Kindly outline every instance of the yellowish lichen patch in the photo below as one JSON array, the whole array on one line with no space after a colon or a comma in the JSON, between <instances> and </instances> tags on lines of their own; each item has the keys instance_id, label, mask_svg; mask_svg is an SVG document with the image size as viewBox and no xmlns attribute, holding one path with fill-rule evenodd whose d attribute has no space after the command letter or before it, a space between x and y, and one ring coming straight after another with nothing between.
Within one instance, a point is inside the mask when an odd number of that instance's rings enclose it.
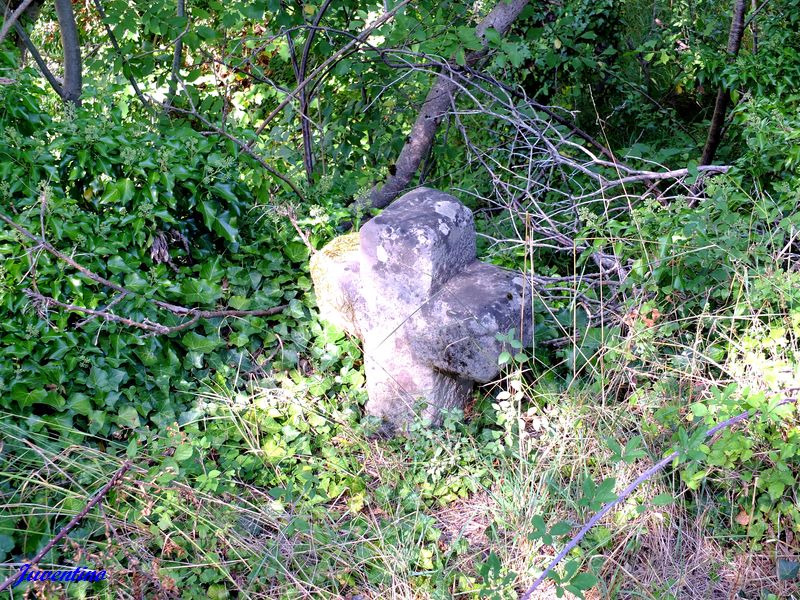
<instances>
[{"instance_id":1,"label":"yellowish lichen patch","mask_svg":"<svg viewBox=\"0 0 800 600\"><path fill-rule=\"evenodd\" d=\"M311 257L310 264L310 271L312 278L316 284L317 280L324 280L324 271L331 262L338 262L337 259L348 253L359 250L360 238L358 232L354 232L335 238Z\"/></svg>"},{"instance_id":2,"label":"yellowish lichen patch","mask_svg":"<svg viewBox=\"0 0 800 600\"><path fill-rule=\"evenodd\" d=\"M310 261L310 272L314 285L320 316L324 319L352 333L358 333L357 321L351 301L343 287L344 282L342 269L349 263L353 262L353 255L359 251L359 235L357 231L334 239L313 256Z\"/></svg>"}]
</instances>

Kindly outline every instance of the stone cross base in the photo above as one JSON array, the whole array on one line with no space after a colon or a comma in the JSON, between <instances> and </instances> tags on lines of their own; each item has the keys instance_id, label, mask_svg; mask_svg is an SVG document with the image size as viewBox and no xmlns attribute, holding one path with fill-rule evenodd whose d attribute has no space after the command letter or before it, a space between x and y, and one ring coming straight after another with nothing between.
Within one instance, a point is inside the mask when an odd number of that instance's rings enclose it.
<instances>
[{"instance_id":1,"label":"stone cross base","mask_svg":"<svg viewBox=\"0 0 800 600\"><path fill-rule=\"evenodd\" d=\"M402 428L417 415L438 424L443 409L463 408L471 395L473 382L488 383L500 373L497 360L504 347L495 335L514 329L525 345L531 344L531 288L522 274L477 261L473 213L451 195L421 187L402 196L358 232L334 240L311 258L311 271L321 317L363 341L368 396L367 413L383 418L391 425Z\"/></svg>"}]
</instances>

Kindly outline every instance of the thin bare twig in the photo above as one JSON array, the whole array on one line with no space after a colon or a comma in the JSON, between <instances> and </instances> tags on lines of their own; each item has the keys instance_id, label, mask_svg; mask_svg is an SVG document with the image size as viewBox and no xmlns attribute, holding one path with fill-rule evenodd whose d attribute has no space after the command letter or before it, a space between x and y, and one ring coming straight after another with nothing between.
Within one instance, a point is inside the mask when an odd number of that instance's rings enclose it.
<instances>
[{"instance_id":1,"label":"thin bare twig","mask_svg":"<svg viewBox=\"0 0 800 600\"><path fill-rule=\"evenodd\" d=\"M263 168L272 175L287 184L294 194L304 203L305 198L299 188L285 175L281 173L267 163L265 159L253 149L251 143L247 143L211 122L198 112L193 106L189 109L180 108L174 105L170 106L162 104L165 109L190 116L200 121L203 125L209 129L207 133L221 136L233 142L243 151L252 158Z\"/></svg>"},{"instance_id":2,"label":"thin bare twig","mask_svg":"<svg viewBox=\"0 0 800 600\"><path fill-rule=\"evenodd\" d=\"M128 64L127 58L123 53L121 49L110 25L108 24L106 14L103 6L101 0L93 0L110 41L114 49L124 64ZM132 87L137 97L143 105L148 111L152 112L152 106L149 100L145 97L136 80L131 73L129 69L122 69L125 75Z\"/></svg>"},{"instance_id":3,"label":"thin bare twig","mask_svg":"<svg viewBox=\"0 0 800 600\"><path fill-rule=\"evenodd\" d=\"M308 236L299 225L296 213L293 207L288 205L277 207L277 212L282 216L286 217L312 255L316 253L317 251L311 243Z\"/></svg>"},{"instance_id":4,"label":"thin bare twig","mask_svg":"<svg viewBox=\"0 0 800 600\"><path fill-rule=\"evenodd\" d=\"M175 326L168 326L147 320L143 321L138 321L117 315L107 310L97 310L62 302L51 297L46 296L35 290L26 290L25 294L36 304L45 308L55 306L68 311L79 312L109 321L120 323L147 331L152 334L167 335L187 329L197 323L200 319L254 316L271 316L282 312L287 306L283 305L257 310L235 310L231 309L211 310L188 309L184 316L189 316L190 320Z\"/></svg>"},{"instance_id":5,"label":"thin bare twig","mask_svg":"<svg viewBox=\"0 0 800 600\"><path fill-rule=\"evenodd\" d=\"M313 82L318 75L326 70L328 66L335 62L357 44L365 42L372 34L378 28L390 20L412 0L403 0L390 11L384 13L364 29L347 44L335 52L319 65L284 98L265 118L255 132L256 139L268 125L290 102L297 97L308 84Z\"/></svg>"}]
</instances>

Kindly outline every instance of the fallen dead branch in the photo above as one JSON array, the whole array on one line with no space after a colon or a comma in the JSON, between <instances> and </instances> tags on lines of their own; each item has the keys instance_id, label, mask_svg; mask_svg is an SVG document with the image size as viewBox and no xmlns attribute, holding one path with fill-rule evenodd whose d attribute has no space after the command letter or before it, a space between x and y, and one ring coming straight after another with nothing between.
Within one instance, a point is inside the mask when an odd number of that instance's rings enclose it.
<instances>
[{"instance_id":1,"label":"fallen dead branch","mask_svg":"<svg viewBox=\"0 0 800 600\"><path fill-rule=\"evenodd\" d=\"M607 503L585 523L556 556L528 589L520 596L520 600L529 600L538 587L543 583L549 574L569 553L602 518L634 492L640 485L652 477L681 456L680 450L675 450L645 471L630 484L613 500ZM734 425L748 420L753 417L758 416L762 413L747 410L727 419L704 432L703 438L711 438L717 433ZM797 403L799 398L789 397L782 400L774 408L793 403ZM712 445L717 440L713 440L709 443Z\"/></svg>"},{"instance_id":2,"label":"fallen dead branch","mask_svg":"<svg viewBox=\"0 0 800 600\"><path fill-rule=\"evenodd\" d=\"M112 477L78 513L60 530L58 534L39 551L27 564L31 567L35 565L62 539L83 519L94 506L101 502L110 489L116 485L122 478L132 465L130 461L126 461L122 465L115 473ZM0 593L8 588L18 576L15 572L0 585Z\"/></svg>"},{"instance_id":3,"label":"fallen dead branch","mask_svg":"<svg viewBox=\"0 0 800 600\"><path fill-rule=\"evenodd\" d=\"M166 335L187 329L202 319L231 317L268 316L277 314L286 309L285 305L256 310L238 310L230 309L208 310L182 306L158 300L148 299L154 305L175 315L185 317L189 320L174 326L169 326L149 320L137 321L110 312L109 308L127 296L145 297L105 278L85 267L53 246L42 237L37 236L5 215L0 214L0 220L6 223L35 244L29 251L30 254L39 250L44 250L77 270L90 279L121 294L104 309L98 310L62 302L39 292L34 281L33 289L29 289L24 292L43 315L49 307L57 307L65 310L83 313L92 317L119 323L144 330L153 335Z\"/></svg>"}]
</instances>

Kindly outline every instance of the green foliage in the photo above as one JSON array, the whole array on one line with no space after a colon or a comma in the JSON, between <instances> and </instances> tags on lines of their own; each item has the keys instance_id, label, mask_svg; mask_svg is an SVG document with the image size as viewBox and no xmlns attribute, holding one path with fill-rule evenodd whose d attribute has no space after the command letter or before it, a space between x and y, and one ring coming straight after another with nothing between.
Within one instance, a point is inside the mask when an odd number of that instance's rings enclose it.
<instances>
[{"instance_id":1,"label":"green foliage","mask_svg":"<svg viewBox=\"0 0 800 600\"><path fill-rule=\"evenodd\" d=\"M103 2L119 51L94 13L77 12L86 58L84 108L64 109L8 42L0 56L0 156L1 212L93 272L131 292L120 296L4 225L0 231L0 386L4 423L0 452L0 493L12 508L0 517L0 561L33 556L126 456L136 462L136 478L110 494L108 508L125 532L112 536L99 518L76 529L70 538L110 558L118 572L154 594L180 591L184 597L301 597L297 582L323 597L389 594L425 597L511 597L542 568L541 545L559 548L649 460L678 449L674 480L624 502L551 573L558 594L579 595L610 580L597 555L630 551L641 536L616 532L647 510L698 511L734 553L734 538L748 538L755 548L800 526L793 490L800 474L796 407L777 393L797 382L800 282L796 268L800 161L798 0L764 3L735 61L724 53L730 17L728 5L712 1L664 3L573 0L528 8L505 38L489 29L487 64L467 64L468 53L483 48L473 26L490 7L457 2L414 2L319 74L303 117L300 102L289 102L258 136L253 132L298 83L297 62L322 4L202 0L178 18L173 2ZM668 185L636 185L594 204L577 201L590 181L585 172L540 182L535 158L512 153L509 169L532 170L526 191L583 251L528 244L531 230L480 201L502 187L470 162L485 149L504 151L520 132L486 127L488 116L470 109L446 122L418 181L475 197L481 256L505 268L525 268L557 282L531 300L536 345L525 349L513 331L498 334L504 378L479 392L469 418L454 410L437 430L417 421L402 437L385 440L380 425L363 416L363 358L355 341L317 322L306 264L311 252L355 222L346 205L388 175L430 84L434 61L449 60L482 86L481 72L552 106L632 166L688 166L686 185L701 184L701 199L670 198ZM348 1L331 3L309 49L307 69L315 70L387 7ZM169 336L34 301L26 289L83 309L104 309L130 321L177 326L187 321L164 303L209 311L285 308L276 315L204 318ZM732 111L718 158L736 167L723 176L701 179L696 163L719 86L731 90ZM245 144L294 183L303 179L302 122L311 122L314 170L298 198L240 148ZM443 512L483 497L488 497L477 536L449 527ZM178 90L169 114L157 105L169 95L174 43L184 43ZM560 287L559 277L580 273L613 279L607 286ZM592 396L566 427L552 425L584 386ZM596 428L593 446L580 447L572 464L559 452L587 428ZM44 25L31 33L48 58L60 51L57 37ZM709 427L746 412L748 423L706 439ZM592 250L618 258L622 276L591 262ZM775 569L780 580L797 579L797 563L780 559ZM128 84L132 76L157 103L144 108ZM622 432L616 423L633 414L638 425ZM241 142L208 133L216 125ZM562 122L553 128L566 137L573 130ZM49 560L70 559L59 546Z\"/></svg>"},{"instance_id":2,"label":"green foliage","mask_svg":"<svg viewBox=\"0 0 800 600\"><path fill-rule=\"evenodd\" d=\"M37 253L35 272L17 234L5 227L2 233L4 261L0 297L3 312L2 337L8 359L0 367L0 380L12 404L35 430L56 423L103 436L126 436L141 424L151 422L161 429L175 421L184 422L203 414L193 405L196 381L228 381L235 374L256 378L266 356L275 355L274 365L292 369L319 330L311 327L308 319L313 301L310 279L296 271L305 268L307 253L288 224L266 218L278 208L267 205L254 212L252 198L271 198L271 182L228 145L200 135L185 127L172 128L168 138L154 129L136 127L122 120L117 110L98 114L90 109L56 120L49 119L18 86L3 86L2 132L6 139L0 165L6 184L2 191L7 215L69 255L86 268L133 292L121 299L114 291L92 281L47 253ZM206 319L187 331L167 336L149 337L125 325L55 309L42 314L22 293L34 279L39 292L63 302L90 309L112 306L115 313L137 321L151 321L174 327L185 319L157 306L156 301L209 310L228 307L242 310L286 305L287 309L274 318ZM166 248L161 254L154 251L160 241Z\"/></svg>"}]
</instances>

